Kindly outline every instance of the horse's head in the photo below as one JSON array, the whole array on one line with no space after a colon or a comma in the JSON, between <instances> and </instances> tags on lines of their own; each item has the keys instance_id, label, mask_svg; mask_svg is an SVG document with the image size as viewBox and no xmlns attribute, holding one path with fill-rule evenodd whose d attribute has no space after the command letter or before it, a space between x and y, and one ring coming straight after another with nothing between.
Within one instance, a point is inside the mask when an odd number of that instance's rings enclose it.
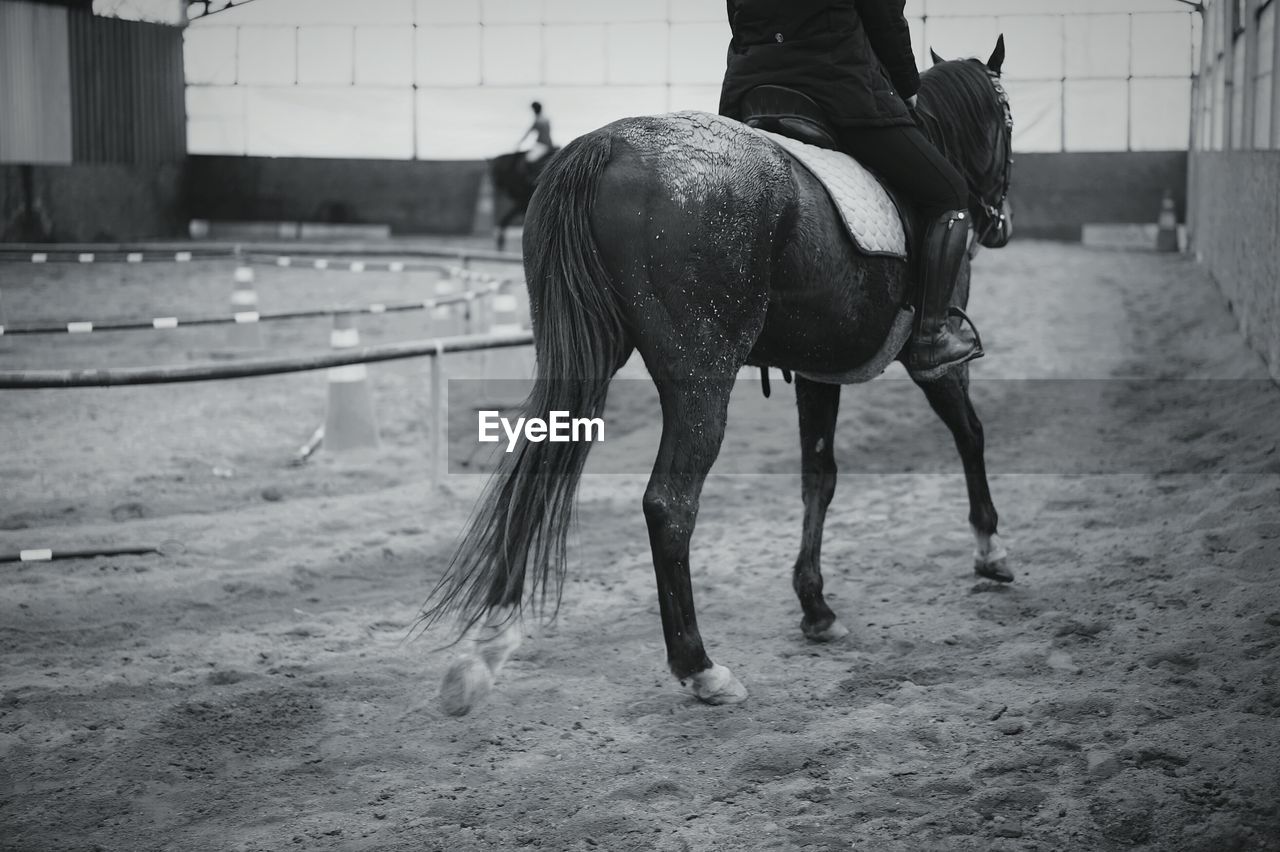
<instances>
[{"instance_id":1,"label":"horse's head","mask_svg":"<svg viewBox=\"0 0 1280 852\"><path fill-rule=\"evenodd\" d=\"M1013 122L1008 96L1001 83L1000 74L1005 55L1003 35L986 63L976 59L945 61L931 51L934 65L921 76L920 110L926 117L926 131L965 177L970 191L970 212L974 219L976 239L983 247L998 248L1008 243L1013 229L1008 197L1012 167L1012 138Z\"/></svg>"}]
</instances>

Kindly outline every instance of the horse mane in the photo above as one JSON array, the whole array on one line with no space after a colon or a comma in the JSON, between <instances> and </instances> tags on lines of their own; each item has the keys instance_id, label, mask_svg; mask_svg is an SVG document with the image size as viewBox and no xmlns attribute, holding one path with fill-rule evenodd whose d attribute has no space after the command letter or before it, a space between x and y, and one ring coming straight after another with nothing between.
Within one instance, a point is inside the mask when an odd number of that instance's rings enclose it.
<instances>
[{"instance_id":1,"label":"horse mane","mask_svg":"<svg viewBox=\"0 0 1280 852\"><path fill-rule=\"evenodd\" d=\"M978 188L992 179L991 168L996 151L993 145L992 127L998 127L1003 116L985 65L978 58L939 62L921 74L917 113L923 118L923 130L929 138L962 173L971 187Z\"/></svg>"}]
</instances>

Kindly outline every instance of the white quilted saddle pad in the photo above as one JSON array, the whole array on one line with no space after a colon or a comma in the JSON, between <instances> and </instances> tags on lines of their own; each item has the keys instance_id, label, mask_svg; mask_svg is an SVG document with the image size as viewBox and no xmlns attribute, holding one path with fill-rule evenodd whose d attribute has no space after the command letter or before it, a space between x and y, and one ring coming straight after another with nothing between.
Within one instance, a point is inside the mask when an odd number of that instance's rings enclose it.
<instances>
[{"instance_id":1,"label":"white quilted saddle pad","mask_svg":"<svg viewBox=\"0 0 1280 852\"><path fill-rule=\"evenodd\" d=\"M822 148L771 132L757 130L793 155L824 185L839 210L854 241L864 253L906 258L906 237L898 209L886 190L868 170L851 157L841 152Z\"/></svg>"}]
</instances>

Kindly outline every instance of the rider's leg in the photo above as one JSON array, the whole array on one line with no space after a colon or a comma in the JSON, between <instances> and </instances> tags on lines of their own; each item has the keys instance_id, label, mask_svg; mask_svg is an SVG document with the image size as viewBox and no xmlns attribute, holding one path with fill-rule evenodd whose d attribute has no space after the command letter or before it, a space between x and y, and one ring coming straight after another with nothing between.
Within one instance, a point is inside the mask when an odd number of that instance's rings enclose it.
<instances>
[{"instance_id":1,"label":"rider's leg","mask_svg":"<svg viewBox=\"0 0 1280 852\"><path fill-rule=\"evenodd\" d=\"M970 231L967 185L963 177L914 125L878 128L842 128L839 139L843 148L893 187L912 198L926 225L919 249L921 257L917 322L906 356L906 366L916 378L928 379L939 377L952 367L983 355L981 346L966 327L953 332L948 321L953 291L967 248Z\"/></svg>"}]
</instances>

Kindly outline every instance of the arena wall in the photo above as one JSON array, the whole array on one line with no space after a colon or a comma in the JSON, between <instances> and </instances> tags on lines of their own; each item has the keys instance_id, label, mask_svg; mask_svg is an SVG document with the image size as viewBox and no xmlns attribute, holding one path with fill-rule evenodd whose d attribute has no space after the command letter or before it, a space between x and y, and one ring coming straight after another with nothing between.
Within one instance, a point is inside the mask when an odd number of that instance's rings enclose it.
<instances>
[{"instance_id":1,"label":"arena wall","mask_svg":"<svg viewBox=\"0 0 1280 852\"><path fill-rule=\"evenodd\" d=\"M297 221L389 224L395 232L470 233L485 165L482 161L415 161L191 156L189 174L189 201L193 216L210 220ZM1079 240L1084 223L1155 223L1165 188L1172 190L1180 212L1184 208L1186 185L1186 152L1070 153L1019 154L1016 158L1012 197L1018 234L1029 237Z\"/></svg>"},{"instance_id":2,"label":"arena wall","mask_svg":"<svg viewBox=\"0 0 1280 852\"><path fill-rule=\"evenodd\" d=\"M1194 203L1190 213L1191 249L1222 289L1246 339L1266 363L1272 377L1280 383L1280 150L1239 151L1196 151L1190 158L1190 179Z\"/></svg>"},{"instance_id":3,"label":"arena wall","mask_svg":"<svg viewBox=\"0 0 1280 852\"><path fill-rule=\"evenodd\" d=\"M187 220L182 195L184 165L180 163L90 163L63 165L26 165L0 164L0 241L119 241L186 236Z\"/></svg>"},{"instance_id":4,"label":"arena wall","mask_svg":"<svg viewBox=\"0 0 1280 852\"><path fill-rule=\"evenodd\" d=\"M1075 241L1080 240L1083 224L1156 223L1166 189L1172 192L1181 222L1186 205L1187 155L1185 151L1149 152L1015 153L1011 198L1016 236Z\"/></svg>"},{"instance_id":5,"label":"arena wall","mask_svg":"<svg viewBox=\"0 0 1280 852\"><path fill-rule=\"evenodd\" d=\"M427 161L244 157L192 155L183 164L0 166L0 209L3 213L2 239L131 239L185 234L189 217L217 221L283 221L389 225L394 233L465 234L490 228L491 217L477 215L485 161ZM1186 152L1019 153L1016 157L1012 198L1018 237L1079 240L1084 223L1155 223L1165 189L1172 190L1180 214L1185 209L1187 162ZM22 168L29 169L31 193L23 187ZM80 202L100 199L100 206Z\"/></svg>"},{"instance_id":6,"label":"arena wall","mask_svg":"<svg viewBox=\"0 0 1280 852\"><path fill-rule=\"evenodd\" d=\"M467 234L472 232L481 182L487 167L485 161L430 161L192 156L188 160L186 198L192 217L216 221L283 221L390 225L393 233Z\"/></svg>"}]
</instances>

